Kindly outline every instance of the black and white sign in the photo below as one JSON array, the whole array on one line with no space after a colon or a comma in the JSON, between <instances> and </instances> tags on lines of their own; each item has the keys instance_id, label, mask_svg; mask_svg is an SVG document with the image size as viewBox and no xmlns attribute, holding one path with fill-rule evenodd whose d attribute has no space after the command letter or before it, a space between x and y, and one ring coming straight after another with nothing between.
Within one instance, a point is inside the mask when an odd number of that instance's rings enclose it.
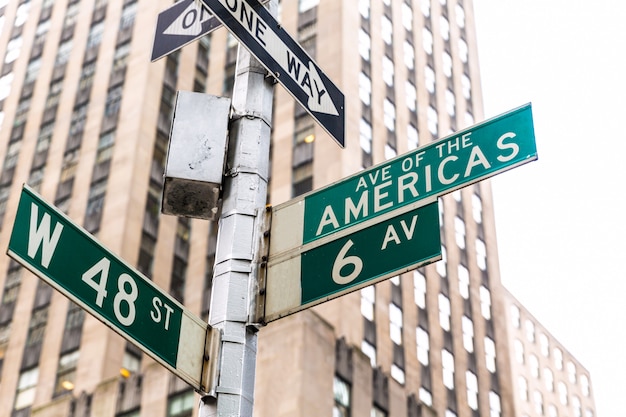
<instances>
[{"instance_id":1,"label":"black and white sign","mask_svg":"<svg viewBox=\"0 0 626 417\"><path fill-rule=\"evenodd\" d=\"M158 15L152 51L151 60L153 62L181 48L191 42L207 34L221 26L221 22L217 19L204 7L194 0L183 0L175 3L170 7L162 12Z\"/></svg>"},{"instance_id":2,"label":"black and white sign","mask_svg":"<svg viewBox=\"0 0 626 417\"><path fill-rule=\"evenodd\" d=\"M320 69L304 50L281 26L258 0L201 0L212 12L231 32L267 69L335 140L343 148L345 140L345 96Z\"/></svg>"}]
</instances>

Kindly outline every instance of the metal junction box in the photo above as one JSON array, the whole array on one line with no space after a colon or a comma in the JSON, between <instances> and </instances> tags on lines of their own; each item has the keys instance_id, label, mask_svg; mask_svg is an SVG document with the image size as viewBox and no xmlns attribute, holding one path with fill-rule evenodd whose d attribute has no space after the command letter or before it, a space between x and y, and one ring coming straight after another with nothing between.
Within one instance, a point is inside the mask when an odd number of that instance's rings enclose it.
<instances>
[{"instance_id":1,"label":"metal junction box","mask_svg":"<svg viewBox=\"0 0 626 417\"><path fill-rule=\"evenodd\" d=\"M213 220L217 218L219 201L225 161L231 100L202 93L179 91L177 95L171 130L164 176L164 182L161 211L165 214Z\"/></svg>"}]
</instances>

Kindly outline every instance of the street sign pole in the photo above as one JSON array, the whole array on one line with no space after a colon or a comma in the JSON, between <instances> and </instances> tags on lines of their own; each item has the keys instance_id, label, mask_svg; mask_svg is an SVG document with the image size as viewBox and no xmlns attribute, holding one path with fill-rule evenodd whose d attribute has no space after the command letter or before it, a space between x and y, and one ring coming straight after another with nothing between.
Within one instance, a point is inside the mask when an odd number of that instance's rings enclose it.
<instances>
[{"instance_id":1,"label":"street sign pole","mask_svg":"<svg viewBox=\"0 0 626 417\"><path fill-rule=\"evenodd\" d=\"M254 387L257 343L257 328L249 325L253 300L252 293L257 281L259 259L256 259L260 242L261 219L266 204L273 91L273 86L265 68L240 44L232 99L233 113L230 129L230 140L224 184L222 212L220 216L216 252L209 323L213 328L220 329L222 336L221 357L218 364L219 376L215 397L205 396L200 403L199 417L253 416ZM277 0L271 0L267 6L274 17L277 11Z\"/></svg>"}]
</instances>

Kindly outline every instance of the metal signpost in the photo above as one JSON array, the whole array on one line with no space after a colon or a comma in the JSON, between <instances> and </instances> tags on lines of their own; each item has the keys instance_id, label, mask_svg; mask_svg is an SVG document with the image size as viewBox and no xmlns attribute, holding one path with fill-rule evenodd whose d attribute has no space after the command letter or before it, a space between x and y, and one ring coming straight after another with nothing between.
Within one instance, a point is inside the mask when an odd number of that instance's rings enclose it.
<instances>
[{"instance_id":1,"label":"metal signpost","mask_svg":"<svg viewBox=\"0 0 626 417\"><path fill-rule=\"evenodd\" d=\"M266 196L272 104L272 88L262 67L270 72L343 148L345 140L344 96L293 38L286 33L275 19L277 3L271 0L267 11L258 0L197 0L213 13L248 50L240 48L237 63L227 163L214 271L210 323L222 335L218 385L213 396L204 396L200 404L199 417L252 415L256 356L256 331L260 325L439 259L442 255L437 198L452 191L537 159L531 108L527 105L486 121L271 209L270 216L262 216ZM214 25L198 6L184 0L160 15L154 47L162 56L210 31ZM132 288L126 290L125 277L119 289L123 301L131 298ZM45 242L55 242L56 231L49 230L47 234L35 233ZM88 277L89 285L100 300L100 282ZM162 41L167 37L178 36L177 41ZM263 235L269 234L269 247ZM50 251L42 250L45 259Z\"/></svg>"},{"instance_id":2,"label":"metal signpost","mask_svg":"<svg viewBox=\"0 0 626 417\"><path fill-rule=\"evenodd\" d=\"M208 325L99 243L91 235L54 207L48 204L28 186L23 187L7 253L11 257L107 325L199 391L212 392L219 336L219 332L214 332Z\"/></svg>"},{"instance_id":3,"label":"metal signpost","mask_svg":"<svg viewBox=\"0 0 626 417\"><path fill-rule=\"evenodd\" d=\"M265 67L275 79L285 87L288 91L335 140L343 148L345 140L345 130L344 95L308 55L304 49L288 34L265 7L257 0L201 0L231 32Z\"/></svg>"},{"instance_id":4,"label":"metal signpost","mask_svg":"<svg viewBox=\"0 0 626 417\"><path fill-rule=\"evenodd\" d=\"M528 104L392 159L328 186L277 206L272 209L271 237L266 281L265 304L265 321L270 321L334 297L335 292L347 292L364 286L368 275L374 282L381 277L393 275L394 268L390 267L388 272L379 271L369 274L364 262L362 274L356 274L361 259L366 258L364 250L350 237L355 233L372 236L373 254L378 264L386 256L384 242L393 243L410 241L409 236L411 217L399 226L395 218L430 203L438 197L504 171L537 159L531 106ZM308 259L319 259L315 267L333 268L322 280L308 271ZM358 232L383 222L388 231L377 235L373 232ZM335 271L341 281L344 275L355 275L348 285L336 286ZM425 234L415 234L417 239L436 240L430 235L439 233L437 228ZM398 255L396 268L402 269L405 265L405 257ZM334 269L338 265L353 263L352 270ZM322 248L326 255L323 259L315 256ZM416 264L427 259L416 253ZM325 285L325 292L309 289ZM418 220L415 227L427 227ZM396 225L390 233L389 228L394 221Z\"/></svg>"}]
</instances>

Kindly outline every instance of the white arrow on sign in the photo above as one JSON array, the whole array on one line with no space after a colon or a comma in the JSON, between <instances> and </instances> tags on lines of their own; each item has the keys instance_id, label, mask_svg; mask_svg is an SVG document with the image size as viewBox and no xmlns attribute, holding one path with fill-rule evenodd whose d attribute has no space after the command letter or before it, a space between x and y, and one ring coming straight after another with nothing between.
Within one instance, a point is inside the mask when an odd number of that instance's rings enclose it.
<instances>
[{"instance_id":1,"label":"white arrow on sign","mask_svg":"<svg viewBox=\"0 0 626 417\"><path fill-rule=\"evenodd\" d=\"M341 146L344 147L345 135L344 95L335 85L319 68L300 45L287 33L268 11L256 0L201 0L210 10L231 32L268 70Z\"/></svg>"},{"instance_id":2,"label":"white arrow on sign","mask_svg":"<svg viewBox=\"0 0 626 417\"><path fill-rule=\"evenodd\" d=\"M162 33L166 35L191 36L197 36L203 33L203 29L202 24L213 18L213 17L207 9L193 1L189 3L189 5Z\"/></svg>"}]
</instances>

